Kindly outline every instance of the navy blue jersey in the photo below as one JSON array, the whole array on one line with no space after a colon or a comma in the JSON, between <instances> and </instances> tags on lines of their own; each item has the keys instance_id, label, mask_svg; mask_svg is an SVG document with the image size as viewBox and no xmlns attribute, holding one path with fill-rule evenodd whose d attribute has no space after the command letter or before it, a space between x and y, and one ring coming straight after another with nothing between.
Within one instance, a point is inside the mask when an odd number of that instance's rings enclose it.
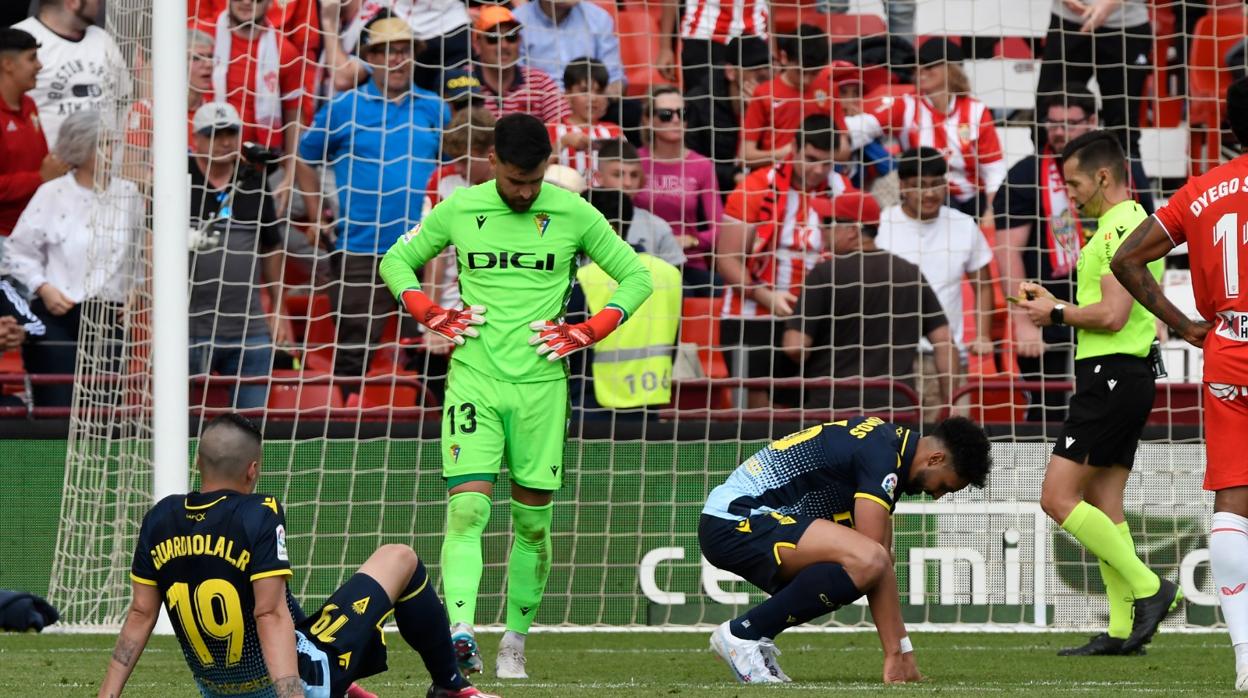
<instances>
[{"instance_id":1,"label":"navy blue jersey","mask_svg":"<svg viewBox=\"0 0 1248 698\"><path fill-rule=\"evenodd\" d=\"M712 491L703 510L704 514L730 520L741 520L761 513L802 514L853 525L852 515L855 499L864 498L877 502L891 513L901 493L900 483L907 479L919 436L907 428L894 425L876 417L859 417L814 426L775 441L753 455L731 473L727 480Z\"/></svg>"},{"instance_id":2,"label":"navy blue jersey","mask_svg":"<svg viewBox=\"0 0 1248 698\"><path fill-rule=\"evenodd\" d=\"M226 491L169 496L157 503L144 518L130 574L134 581L159 588L187 662L204 695L271 695L272 689L255 626L253 581L267 577L292 575L286 548L283 510L273 496Z\"/></svg>"}]
</instances>

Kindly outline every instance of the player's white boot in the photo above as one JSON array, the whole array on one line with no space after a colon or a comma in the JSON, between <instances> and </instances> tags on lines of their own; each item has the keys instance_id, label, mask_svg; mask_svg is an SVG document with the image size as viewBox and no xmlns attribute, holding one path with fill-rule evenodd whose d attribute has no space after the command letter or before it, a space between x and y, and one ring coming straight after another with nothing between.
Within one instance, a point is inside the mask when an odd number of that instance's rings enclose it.
<instances>
[{"instance_id":1,"label":"player's white boot","mask_svg":"<svg viewBox=\"0 0 1248 698\"><path fill-rule=\"evenodd\" d=\"M496 663L496 677L502 679L527 679L525 651L525 636L508 630L500 641Z\"/></svg>"},{"instance_id":2,"label":"player's white boot","mask_svg":"<svg viewBox=\"0 0 1248 698\"><path fill-rule=\"evenodd\" d=\"M1248 692L1248 667L1247 667L1237 669L1237 676L1235 686L1235 691Z\"/></svg>"},{"instance_id":3,"label":"player's white boot","mask_svg":"<svg viewBox=\"0 0 1248 698\"><path fill-rule=\"evenodd\" d=\"M480 655L472 627L465 623L460 622L451 627L451 637L461 672L466 676L483 671L483 661Z\"/></svg>"},{"instance_id":4,"label":"player's white boot","mask_svg":"<svg viewBox=\"0 0 1248 698\"><path fill-rule=\"evenodd\" d=\"M710 647L732 670L738 682L751 684L762 683L780 683L785 681L780 676L774 673L763 653L762 646L763 642L737 638L731 633L728 622L723 622L713 633L710 639ZM767 642L774 648L774 644Z\"/></svg>"},{"instance_id":5,"label":"player's white boot","mask_svg":"<svg viewBox=\"0 0 1248 698\"><path fill-rule=\"evenodd\" d=\"M765 663L772 674L784 682L792 682L792 680L781 668L776 658L782 653L775 644L773 639L768 638L763 638L760 642L760 650L763 656Z\"/></svg>"}]
</instances>

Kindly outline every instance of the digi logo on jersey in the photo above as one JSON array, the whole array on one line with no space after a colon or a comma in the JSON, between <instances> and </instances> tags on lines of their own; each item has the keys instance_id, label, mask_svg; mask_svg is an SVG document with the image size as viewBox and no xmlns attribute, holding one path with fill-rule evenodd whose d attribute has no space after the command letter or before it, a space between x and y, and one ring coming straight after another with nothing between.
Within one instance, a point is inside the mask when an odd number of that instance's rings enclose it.
<instances>
[{"instance_id":1,"label":"digi logo on jersey","mask_svg":"<svg viewBox=\"0 0 1248 698\"><path fill-rule=\"evenodd\" d=\"M467 252L468 269L528 269L538 271L555 271L555 253L548 253L543 257L533 252L505 252Z\"/></svg>"}]
</instances>

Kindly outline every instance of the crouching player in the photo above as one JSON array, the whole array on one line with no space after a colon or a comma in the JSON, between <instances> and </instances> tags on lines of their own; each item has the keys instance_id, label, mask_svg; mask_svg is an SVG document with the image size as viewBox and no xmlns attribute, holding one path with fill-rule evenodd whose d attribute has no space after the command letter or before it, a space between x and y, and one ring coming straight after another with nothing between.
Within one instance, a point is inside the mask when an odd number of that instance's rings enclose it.
<instances>
[{"instance_id":1,"label":"crouching player","mask_svg":"<svg viewBox=\"0 0 1248 698\"><path fill-rule=\"evenodd\" d=\"M891 514L900 495L926 493L937 499L971 485L982 488L991 466L989 443L983 429L963 417L948 418L926 437L876 417L860 417L814 426L778 440L749 458L710 494L699 523L699 541L704 557L718 568L738 574L772 597L737 618L719 625L710 638L711 649L729 665L738 681L745 683L773 683L790 681L776 661L775 637L786 629L812 620L866 595L884 652L883 680L888 683L922 680L902 618L891 554Z\"/></svg>"},{"instance_id":2,"label":"crouching player","mask_svg":"<svg viewBox=\"0 0 1248 698\"><path fill-rule=\"evenodd\" d=\"M493 698L477 690L460 674L449 634L446 613L417 555L406 545L383 545L312 617L304 617L286 586L292 572L287 552L283 510L274 497L253 493L260 473L261 433L247 420L232 414L214 419L201 436L196 462L202 490L163 498L144 517L131 571L133 598L98 696L119 697L150 636L163 600L195 682L203 696L300 696L330 698L344 695L355 680L386 671L386 648L381 626L393 612L402 638L420 654L433 679L428 698Z\"/></svg>"}]
</instances>

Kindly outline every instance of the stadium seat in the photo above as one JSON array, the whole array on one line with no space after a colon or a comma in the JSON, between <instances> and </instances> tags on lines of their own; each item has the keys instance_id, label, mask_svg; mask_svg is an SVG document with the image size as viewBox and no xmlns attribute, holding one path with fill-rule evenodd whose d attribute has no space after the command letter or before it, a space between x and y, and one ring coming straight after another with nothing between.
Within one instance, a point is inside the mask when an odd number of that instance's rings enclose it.
<instances>
[{"instance_id":1,"label":"stadium seat","mask_svg":"<svg viewBox=\"0 0 1248 698\"><path fill-rule=\"evenodd\" d=\"M415 372L382 369L369 371L365 376L375 380L366 380L360 391L349 396L345 406L369 409L396 407L400 408L421 407L437 407L437 401L427 391ZM386 378L400 379L395 381Z\"/></svg>"},{"instance_id":2,"label":"stadium seat","mask_svg":"<svg viewBox=\"0 0 1248 698\"><path fill-rule=\"evenodd\" d=\"M616 26L620 39L620 53L628 85L625 93L630 96L644 95L648 93L652 85L671 84L656 68L660 47L659 26L657 17L644 10L626 10L618 13Z\"/></svg>"},{"instance_id":3,"label":"stadium seat","mask_svg":"<svg viewBox=\"0 0 1248 698\"><path fill-rule=\"evenodd\" d=\"M1221 127L1225 96L1233 77L1224 63L1225 53L1248 33L1248 19L1242 6L1236 9L1209 13L1197 21L1193 31L1188 68L1189 118L1192 128L1192 145L1193 169L1197 174L1219 163L1221 140Z\"/></svg>"},{"instance_id":4,"label":"stadium seat","mask_svg":"<svg viewBox=\"0 0 1248 698\"><path fill-rule=\"evenodd\" d=\"M966 383L955 391L951 401L954 406L969 408L968 418L980 424L1007 424L1012 425L1026 420L1027 411L1030 404L1029 391L1025 389L1021 383L1012 385L994 381L988 382L972 376Z\"/></svg>"},{"instance_id":5,"label":"stadium seat","mask_svg":"<svg viewBox=\"0 0 1248 698\"><path fill-rule=\"evenodd\" d=\"M285 298L286 312L292 323L292 336L294 345L303 349L303 367L318 371L332 371L337 337L335 320L331 313L330 298L325 294L314 294L310 296L289 296Z\"/></svg>"},{"instance_id":6,"label":"stadium seat","mask_svg":"<svg viewBox=\"0 0 1248 698\"><path fill-rule=\"evenodd\" d=\"M1156 388L1156 396L1153 408L1148 420L1148 424L1167 425L1199 425L1201 421L1201 385L1196 383L1157 383Z\"/></svg>"},{"instance_id":7,"label":"stadium seat","mask_svg":"<svg viewBox=\"0 0 1248 698\"><path fill-rule=\"evenodd\" d=\"M312 411L323 411L333 408L340 408L345 406L342 395L337 386L327 382L316 383L287 381L270 385L267 406L270 411L285 412L288 418L294 414ZM274 370L271 375L275 378L302 378L327 377L332 374L316 371Z\"/></svg>"},{"instance_id":8,"label":"stadium seat","mask_svg":"<svg viewBox=\"0 0 1248 698\"><path fill-rule=\"evenodd\" d=\"M720 318L722 299L712 298L684 298L682 302L682 314L679 341L696 345L700 364L706 378L729 378L729 371L720 342ZM679 381L675 381L673 401L678 408L729 409L733 404L731 390L725 387L707 387L681 386Z\"/></svg>"},{"instance_id":9,"label":"stadium seat","mask_svg":"<svg viewBox=\"0 0 1248 698\"><path fill-rule=\"evenodd\" d=\"M864 36L869 36L887 33L887 25L883 17L875 14L832 14L819 12L815 5L808 3L800 5L792 2L788 4L772 3L772 24L777 35L794 34L798 25L805 24L823 28L833 43L840 42Z\"/></svg>"}]
</instances>

